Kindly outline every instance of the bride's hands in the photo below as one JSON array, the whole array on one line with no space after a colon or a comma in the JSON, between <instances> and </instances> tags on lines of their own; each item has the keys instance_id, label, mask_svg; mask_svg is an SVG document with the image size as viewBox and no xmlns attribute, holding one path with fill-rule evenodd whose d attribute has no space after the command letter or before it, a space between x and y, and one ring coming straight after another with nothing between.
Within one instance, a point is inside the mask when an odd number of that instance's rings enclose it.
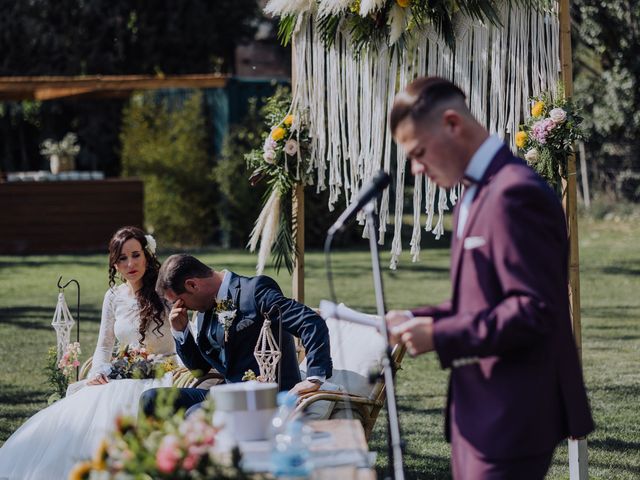
<instances>
[{"instance_id":1,"label":"bride's hands","mask_svg":"<svg viewBox=\"0 0 640 480\"><path fill-rule=\"evenodd\" d=\"M90 385L98 385L105 384L109 382L108 378L103 374L99 374L90 380L85 384Z\"/></svg>"}]
</instances>

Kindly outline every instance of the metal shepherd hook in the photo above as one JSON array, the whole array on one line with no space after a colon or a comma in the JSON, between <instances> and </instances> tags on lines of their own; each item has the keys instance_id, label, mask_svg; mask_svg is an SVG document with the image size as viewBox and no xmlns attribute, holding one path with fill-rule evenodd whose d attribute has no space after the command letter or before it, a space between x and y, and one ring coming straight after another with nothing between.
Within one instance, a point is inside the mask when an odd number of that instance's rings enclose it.
<instances>
[{"instance_id":1,"label":"metal shepherd hook","mask_svg":"<svg viewBox=\"0 0 640 480\"><path fill-rule=\"evenodd\" d=\"M57 287L62 291L71 283L75 283L77 288L77 307L76 314L77 336L76 340L79 344L80 340L80 285L78 281L74 279L69 280L68 282L61 286L62 276L60 276L57 283ZM76 382L79 378L79 367L76 367Z\"/></svg>"}]
</instances>

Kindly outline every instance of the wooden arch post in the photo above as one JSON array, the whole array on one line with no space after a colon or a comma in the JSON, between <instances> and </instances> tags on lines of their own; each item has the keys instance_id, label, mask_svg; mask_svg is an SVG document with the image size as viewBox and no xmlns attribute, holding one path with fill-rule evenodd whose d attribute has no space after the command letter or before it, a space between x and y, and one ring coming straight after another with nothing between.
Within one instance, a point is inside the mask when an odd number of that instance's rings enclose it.
<instances>
[{"instance_id":1,"label":"wooden arch post","mask_svg":"<svg viewBox=\"0 0 640 480\"><path fill-rule=\"evenodd\" d=\"M296 183L292 193L292 230L295 249L295 258L292 279L292 298L301 303L305 302L304 279L304 270L305 236L304 238L305 222L304 187L301 183ZM295 88L296 82L295 74L296 70L295 60L296 58L295 51L296 45L294 40L292 40L292 89ZM292 98L296 93L292 90Z\"/></svg>"},{"instance_id":2,"label":"wooden arch post","mask_svg":"<svg viewBox=\"0 0 640 480\"><path fill-rule=\"evenodd\" d=\"M580 360L582 355L579 262L578 226L577 213L577 187L576 162L575 153L568 156L567 167L567 177L563 202L567 223L569 239L569 264L568 266L570 303L573 332ZM573 69L572 60L570 0L559 0L560 50L561 74L567 99L573 95ZM570 480L586 480L588 476L588 452L586 439L568 439Z\"/></svg>"}]
</instances>

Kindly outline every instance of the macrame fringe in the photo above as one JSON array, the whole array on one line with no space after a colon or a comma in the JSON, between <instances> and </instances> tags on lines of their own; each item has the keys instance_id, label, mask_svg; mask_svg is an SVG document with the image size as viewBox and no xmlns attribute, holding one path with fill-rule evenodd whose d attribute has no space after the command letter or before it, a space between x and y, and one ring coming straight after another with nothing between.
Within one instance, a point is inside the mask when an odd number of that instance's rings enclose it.
<instances>
[{"instance_id":1,"label":"macrame fringe","mask_svg":"<svg viewBox=\"0 0 640 480\"><path fill-rule=\"evenodd\" d=\"M394 149L386 120L395 94L419 75L438 75L455 81L467 94L471 113L491 131L514 147L515 133L529 112L528 98L544 91L556 91L560 65L558 56L559 26L556 4L550 10L530 9L506 2L500 9L501 26L484 25L459 14L455 15L456 46L453 50L447 46L432 26L404 35L405 48L396 47L405 18L396 10L390 17L391 45L369 45L355 55L351 33L339 27L332 46L327 47L320 37L315 21L321 15L341 14L351 4L351 0L271 0L268 5L272 12L280 14L284 11L300 13L294 36L296 61L293 112L309 112L312 164L315 175L317 192L329 188L328 208L332 211L342 198L345 206L354 200L360 188L381 168L390 173L395 168L394 219L390 218L391 189L386 189L378 206L380 243L384 242L388 224L394 222L390 267L396 269L402 250L401 232L405 189L406 157L399 147ZM439 239L444 232L443 214L462 197L462 186L457 186L447 191L436 186L427 178L416 177L413 188L413 229L410 243L412 261L418 261L420 251L422 209L426 215L424 229ZM360 14L365 15L379 8L385 0L361 0ZM361 213L357 218L362 225L365 217Z\"/></svg>"}]
</instances>

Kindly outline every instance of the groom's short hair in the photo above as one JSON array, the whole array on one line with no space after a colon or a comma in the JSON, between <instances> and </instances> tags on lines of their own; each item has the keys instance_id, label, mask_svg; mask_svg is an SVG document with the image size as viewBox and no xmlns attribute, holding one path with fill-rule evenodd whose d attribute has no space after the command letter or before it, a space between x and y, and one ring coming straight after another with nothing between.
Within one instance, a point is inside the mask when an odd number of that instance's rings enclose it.
<instances>
[{"instance_id":1,"label":"groom's short hair","mask_svg":"<svg viewBox=\"0 0 640 480\"><path fill-rule=\"evenodd\" d=\"M185 292L185 280L192 278L206 278L213 275L213 270L193 256L185 254L176 254L170 256L162 265L158 273L158 277L156 283L156 291L161 297L169 289L178 295Z\"/></svg>"}]
</instances>

